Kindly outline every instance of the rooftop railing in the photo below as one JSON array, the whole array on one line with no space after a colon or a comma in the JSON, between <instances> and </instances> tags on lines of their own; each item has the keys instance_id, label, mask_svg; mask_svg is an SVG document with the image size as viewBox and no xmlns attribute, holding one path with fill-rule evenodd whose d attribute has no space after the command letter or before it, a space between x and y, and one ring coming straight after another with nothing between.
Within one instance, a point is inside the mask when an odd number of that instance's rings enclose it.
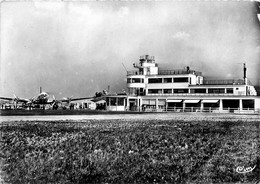
<instances>
[{"instance_id":1,"label":"rooftop railing","mask_svg":"<svg viewBox=\"0 0 260 184\"><path fill-rule=\"evenodd\" d=\"M203 83L205 85L244 85L244 80L239 79L241 80L205 80L204 78Z\"/></svg>"},{"instance_id":2,"label":"rooftop railing","mask_svg":"<svg viewBox=\"0 0 260 184\"><path fill-rule=\"evenodd\" d=\"M188 74L192 74L201 76L202 74L202 72L200 72L192 70L186 71L188 70L159 70L158 73L158 75L173 75ZM143 72L135 71L127 71L127 75L143 75ZM150 74L153 75L155 74ZM148 73L147 75L149 75Z\"/></svg>"},{"instance_id":3,"label":"rooftop railing","mask_svg":"<svg viewBox=\"0 0 260 184\"><path fill-rule=\"evenodd\" d=\"M246 95L246 93L235 94L223 93L176 93L172 94L174 93L166 94L148 94L150 93L146 94L146 96L185 96L183 97L188 96L255 96L253 95Z\"/></svg>"},{"instance_id":4,"label":"rooftop railing","mask_svg":"<svg viewBox=\"0 0 260 184\"><path fill-rule=\"evenodd\" d=\"M143 75L143 72L135 71L127 71L127 75Z\"/></svg>"},{"instance_id":5,"label":"rooftop railing","mask_svg":"<svg viewBox=\"0 0 260 184\"><path fill-rule=\"evenodd\" d=\"M194 70L159 70L158 74L161 75L172 75L187 74L191 74L200 75L201 77L202 73L203 72L199 72Z\"/></svg>"},{"instance_id":6,"label":"rooftop railing","mask_svg":"<svg viewBox=\"0 0 260 184\"><path fill-rule=\"evenodd\" d=\"M201 113L199 112L216 113L230 113L247 114L260 114L260 109L250 108L242 108L244 109L236 108L222 108L222 109L218 107L202 107L204 108L198 107L161 107L157 109L155 105L146 105L146 107L141 107L135 106L129 107L131 106L127 106L126 109L130 111L149 112L190 112L194 112Z\"/></svg>"}]
</instances>

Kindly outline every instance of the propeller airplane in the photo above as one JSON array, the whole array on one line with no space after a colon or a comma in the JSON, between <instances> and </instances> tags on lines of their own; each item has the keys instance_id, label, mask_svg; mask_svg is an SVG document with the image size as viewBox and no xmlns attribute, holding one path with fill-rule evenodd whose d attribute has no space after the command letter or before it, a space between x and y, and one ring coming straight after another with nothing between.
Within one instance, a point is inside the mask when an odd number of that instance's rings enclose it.
<instances>
[{"instance_id":1,"label":"propeller airplane","mask_svg":"<svg viewBox=\"0 0 260 184\"><path fill-rule=\"evenodd\" d=\"M11 101L14 103L15 108L17 108L18 103L22 103L22 104L27 106L30 107L37 105L38 106L42 105L43 107L43 109L45 109L45 105L49 104L50 105L54 108L55 107L57 107L57 104L62 102L66 102L69 104L73 101L89 99L93 99L95 97L93 97L73 98L73 96L65 98L64 98L61 100L56 100L54 96L54 94L51 100L49 93L45 92L42 92L40 87L40 94L37 96L30 99L20 98L17 96L15 94L13 98L4 97L0 97L0 100L4 100Z\"/></svg>"}]
</instances>

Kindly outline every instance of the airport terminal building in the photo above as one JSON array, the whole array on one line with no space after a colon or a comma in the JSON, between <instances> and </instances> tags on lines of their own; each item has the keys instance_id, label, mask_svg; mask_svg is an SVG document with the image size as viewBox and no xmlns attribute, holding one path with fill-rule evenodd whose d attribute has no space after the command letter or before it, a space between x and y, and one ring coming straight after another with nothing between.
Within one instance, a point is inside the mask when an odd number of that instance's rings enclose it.
<instances>
[{"instance_id":1,"label":"airport terminal building","mask_svg":"<svg viewBox=\"0 0 260 184\"><path fill-rule=\"evenodd\" d=\"M223 113L227 112L242 113L258 113L260 110L260 99L253 85L251 85L246 76L246 68L244 63L244 75L243 79L237 80L206 80L203 76L201 72L192 70L188 67L182 70L160 70L160 69L153 56L145 55L146 56L141 56L138 63L134 65L135 71L127 71L127 81L128 93L126 94L110 95L106 97L107 110L116 111L149 111L160 112L165 111L188 112L219 112Z\"/></svg>"}]
</instances>

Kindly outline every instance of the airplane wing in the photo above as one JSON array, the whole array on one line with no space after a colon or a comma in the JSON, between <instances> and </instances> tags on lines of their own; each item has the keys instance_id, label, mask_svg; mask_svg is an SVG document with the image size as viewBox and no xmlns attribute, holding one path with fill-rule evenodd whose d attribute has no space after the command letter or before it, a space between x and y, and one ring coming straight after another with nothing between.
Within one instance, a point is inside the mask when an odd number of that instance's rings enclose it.
<instances>
[{"instance_id":1,"label":"airplane wing","mask_svg":"<svg viewBox=\"0 0 260 184\"><path fill-rule=\"evenodd\" d=\"M84 100L91 99L95 97L83 97L81 98L74 98L70 101Z\"/></svg>"},{"instance_id":2,"label":"airplane wing","mask_svg":"<svg viewBox=\"0 0 260 184\"><path fill-rule=\"evenodd\" d=\"M82 100L92 99L95 97L83 97L79 98L65 98L61 100L59 100L57 101L64 102L68 102Z\"/></svg>"},{"instance_id":3,"label":"airplane wing","mask_svg":"<svg viewBox=\"0 0 260 184\"><path fill-rule=\"evenodd\" d=\"M2 100L6 100L10 101L15 100L15 98L1 97L0 98ZM17 98L17 101L21 102L25 102L25 103L30 101L26 99Z\"/></svg>"},{"instance_id":4,"label":"airplane wing","mask_svg":"<svg viewBox=\"0 0 260 184\"><path fill-rule=\"evenodd\" d=\"M92 99L91 100L91 101L96 102L100 101L101 100L105 100L106 98L106 96L102 96L100 97L96 97Z\"/></svg>"},{"instance_id":5,"label":"airplane wing","mask_svg":"<svg viewBox=\"0 0 260 184\"><path fill-rule=\"evenodd\" d=\"M20 99L17 101L26 103L30 101L31 100L25 99Z\"/></svg>"},{"instance_id":6,"label":"airplane wing","mask_svg":"<svg viewBox=\"0 0 260 184\"><path fill-rule=\"evenodd\" d=\"M12 98L4 97L0 97L1 100L9 100L10 101L14 99Z\"/></svg>"}]
</instances>

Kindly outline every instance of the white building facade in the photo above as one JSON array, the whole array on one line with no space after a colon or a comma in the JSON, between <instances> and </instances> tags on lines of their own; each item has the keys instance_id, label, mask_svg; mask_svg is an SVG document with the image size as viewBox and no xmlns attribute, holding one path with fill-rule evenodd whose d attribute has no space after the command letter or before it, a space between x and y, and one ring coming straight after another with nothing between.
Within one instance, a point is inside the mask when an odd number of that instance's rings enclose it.
<instances>
[{"instance_id":1,"label":"white building facade","mask_svg":"<svg viewBox=\"0 0 260 184\"><path fill-rule=\"evenodd\" d=\"M244 78L239 80L205 80L201 72L192 70L188 67L183 70L160 70L153 56L146 55L140 57L138 64L134 64L136 71L127 71L127 79L128 95L124 96L108 96L106 100L108 109L132 110L135 111L185 111L196 112L200 111L221 112L225 112L254 113L260 109L260 98L258 97L254 86L250 85L246 77L246 69L244 66ZM111 105L111 97L113 102Z\"/></svg>"}]
</instances>

